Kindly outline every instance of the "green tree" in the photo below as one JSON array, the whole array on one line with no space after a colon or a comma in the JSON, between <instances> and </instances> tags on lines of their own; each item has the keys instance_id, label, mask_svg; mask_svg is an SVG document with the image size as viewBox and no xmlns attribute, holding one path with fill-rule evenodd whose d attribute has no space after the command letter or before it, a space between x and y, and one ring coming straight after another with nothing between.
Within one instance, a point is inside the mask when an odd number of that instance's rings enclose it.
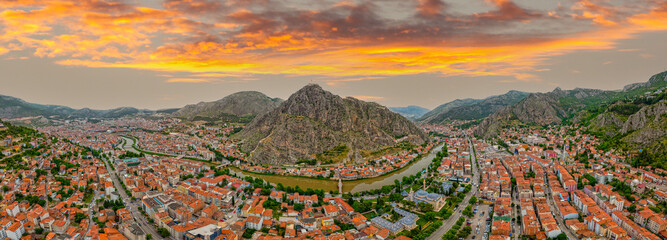
<instances>
[{"instance_id":1,"label":"green tree","mask_svg":"<svg viewBox=\"0 0 667 240\"><path fill-rule=\"evenodd\" d=\"M637 205L633 204L629 206L628 205L627 209L629 212L634 213L637 211L636 206Z\"/></svg>"},{"instance_id":2,"label":"green tree","mask_svg":"<svg viewBox=\"0 0 667 240\"><path fill-rule=\"evenodd\" d=\"M157 229L158 235L159 233L161 237L166 238L171 236L171 233L165 228L159 228Z\"/></svg>"},{"instance_id":3,"label":"green tree","mask_svg":"<svg viewBox=\"0 0 667 240\"><path fill-rule=\"evenodd\" d=\"M74 222L78 223L82 222L80 221L86 218L86 215L83 213L79 212L77 213L76 213L74 218Z\"/></svg>"},{"instance_id":4,"label":"green tree","mask_svg":"<svg viewBox=\"0 0 667 240\"><path fill-rule=\"evenodd\" d=\"M568 240L568 238L566 234L564 233L559 234L555 239L558 240Z\"/></svg>"},{"instance_id":5,"label":"green tree","mask_svg":"<svg viewBox=\"0 0 667 240\"><path fill-rule=\"evenodd\" d=\"M248 228L247 228L243 234L242 233L242 237L247 239L251 239L253 235L256 231L256 230Z\"/></svg>"}]
</instances>

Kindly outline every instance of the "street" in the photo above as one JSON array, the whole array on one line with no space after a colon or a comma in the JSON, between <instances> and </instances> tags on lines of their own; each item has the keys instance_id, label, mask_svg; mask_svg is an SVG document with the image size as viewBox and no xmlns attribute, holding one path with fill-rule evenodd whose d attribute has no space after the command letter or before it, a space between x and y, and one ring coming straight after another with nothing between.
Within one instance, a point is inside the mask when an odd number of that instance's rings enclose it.
<instances>
[{"instance_id":1,"label":"street","mask_svg":"<svg viewBox=\"0 0 667 240\"><path fill-rule=\"evenodd\" d=\"M158 233L153 225L149 223L145 216L141 214L139 210L141 207L138 201L131 201L131 196L128 196L123 189L116 172L110 168L109 163L105 164L108 171L111 177L117 192L119 192L124 203L127 209L133 217L142 230L147 234L151 234L154 239L162 239Z\"/></svg>"},{"instance_id":2,"label":"street","mask_svg":"<svg viewBox=\"0 0 667 240\"><path fill-rule=\"evenodd\" d=\"M468 140L470 147L470 151L472 170L474 175L471 179L471 184L473 184L471 191L467 193L464 199L455 210L453 214L449 218L442 223L444 224L426 239L428 240L440 240L443 235L450 229L462 215L459 210L463 210L472 196L476 194L478 189L479 181L479 175L477 165L477 158L473 150L472 143L469 138Z\"/></svg>"},{"instance_id":3,"label":"street","mask_svg":"<svg viewBox=\"0 0 667 240\"><path fill-rule=\"evenodd\" d=\"M568 239L577 239L571 231L564 223L562 217L555 214L557 209L555 204L551 190L551 187L547 187L548 191L547 192L547 201L549 204L551 210L554 214L554 218L556 219L561 231L567 235ZM550 186L550 184L547 177L546 177L545 181L549 184L546 186Z\"/></svg>"}]
</instances>

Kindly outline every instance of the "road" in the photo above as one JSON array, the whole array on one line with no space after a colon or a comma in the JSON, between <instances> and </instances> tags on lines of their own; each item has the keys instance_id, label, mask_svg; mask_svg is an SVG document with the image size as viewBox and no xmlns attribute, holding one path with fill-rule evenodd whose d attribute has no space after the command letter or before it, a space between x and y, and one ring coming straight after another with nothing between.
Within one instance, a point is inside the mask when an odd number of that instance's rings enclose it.
<instances>
[{"instance_id":1,"label":"road","mask_svg":"<svg viewBox=\"0 0 667 240\"><path fill-rule=\"evenodd\" d=\"M97 192L92 193L94 194L90 204L89 203L88 209L89 223L88 227L86 231L86 235L89 233L93 225L96 224L93 220L93 212L96 205Z\"/></svg>"},{"instance_id":2,"label":"road","mask_svg":"<svg viewBox=\"0 0 667 240\"><path fill-rule=\"evenodd\" d=\"M111 169L109 163L105 164L108 171L111 177L115 187L120 194L123 201L127 209L133 217L143 231L147 234L151 234L154 239L162 239L152 224L150 224L146 217L139 212L140 206L140 201L131 201L131 196L128 196L124 190L121 185L116 171Z\"/></svg>"},{"instance_id":3,"label":"road","mask_svg":"<svg viewBox=\"0 0 667 240\"><path fill-rule=\"evenodd\" d=\"M512 233L513 239L520 239L522 235L522 224L519 224L519 219L523 220L520 211L520 200L518 196L518 192L516 191L516 187L514 187L512 193L512 202L515 203L515 207L512 208L511 213L511 218L516 219L512 224Z\"/></svg>"},{"instance_id":4,"label":"road","mask_svg":"<svg viewBox=\"0 0 667 240\"><path fill-rule=\"evenodd\" d=\"M479 174L476 162L477 162L477 158L473 150L472 143L469 138L468 140L470 147L471 161L472 159L471 163L474 176L472 177L471 184L473 184L471 191L467 194L465 198L461 203L458 208L456 208L454 213L448 219L444 221L443 225L427 238L427 240L439 240L447 233L461 216L462 211L468 203L471 197L477 193L479 182Z\"/></svg>"},{"instance_id":5,"label":"road","mask_svg":"<svg viewBox=\"0 0 667 240\"><path fill-rule=\"evenodd\" d=\"M554 218L556 219L561 231L567 235L568 239L577 239L570 229L566 226L562 217L555 214L557 209L555 204L551 190L550 184L548 178L545 179L546 183L547 182L549 187L546 188L550 190L548 190L547 193L547 202L549 203L551 211L554 213ZM546 167L545 169L545 173L547 171Z\"/></svg>"}]
</instances>

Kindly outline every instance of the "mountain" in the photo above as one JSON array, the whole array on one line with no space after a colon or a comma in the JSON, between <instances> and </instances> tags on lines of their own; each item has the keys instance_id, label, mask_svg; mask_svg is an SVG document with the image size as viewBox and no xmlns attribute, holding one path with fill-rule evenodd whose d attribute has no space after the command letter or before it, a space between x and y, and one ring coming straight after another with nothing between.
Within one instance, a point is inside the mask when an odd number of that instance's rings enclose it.
<instances>
[{"instance_id":1,"label":"mountain","mask_svg":"<svg viewBox=\"0 0 667 240\"><path fill-rule=\"evenodd\" d=\"M117 118L125 116L150 115L155 113L155 111L138 109L129 107L124 107L107 110L94 110L87 108L79 109L75 109L68 107L56 105L45 105L30 103L18 98L8 96L0 95L0 118L5 119L11 119L31 117L40 117L65 119L68 118Z\"/></svg>"},{"instance_id":2,"label":"mountain","mask_svg":"<svg viewBox=\"0 0 667 240\"><path fill-rule=\"evenodd\" d=\"M467 98L465 99L457 99L451 102L450 102L440 105L434 109L429 112L425 114L421 117L417 119L417 121L424 122L429 122L431 119L440 114L443 113L450 111L451 109L463 106L468 106L484 100L480 99L475 99Z\"/></svg>"},{"instance_id":3,"label":"mountain","mask_svg":"<svg viewBox=\"0 0 667 240\"><path fill-rule=\"evenodd\" d=\"M53 105L44 105L29 103L21 99L9 96L0 95L0 118L6 119L9 118L19 118L39 116L63 115L67 115L75 110L68 107Z\"/></svg>"},{"instance_id":4,"label":"mountain","mask_svg":"<svg viewBox=\"0 0 667 240\"><path fill-rule=\"evenodd\" d=\"M649 152L654 153L662 152L667 154L667 78L666 80L667 72L654 75L651 79L655 79L659 76L662 81L654 81L639 88L623 88L633 90L638 89L643 91L643 94L614 102L606 106L582 112L586 117L582 119L581 123L587 126L590 132L602 140L602 148L613 148L628 150L637 149L645 149ZM667 168L667 165L660 168Z\"/></svg>"},{"instance_id":5,"label":"mountain","mask_svg":"<svg viewBox=\"0 0 667 240\"><path fill-rule=\"evenodd\" d=\"M252 118L255 116L266 113L276 108L284 100L277 98L271 98L262 93L254 91L245 91L232 94L216 101L210 102L202 102L186 106L173 113L173 116L184 118L191 120L205 119L212 120L218 119L229 120L245 116Z\"/></svg>"},{"instance_id":6,"label":"mountain","mask_svg":"<svg viewBox=\"0 0 667 240\"><path fill-rule=\"evenodd\" d=\"M512 90L504 94L490 97L456 107L451 107L443 111L432 114L426 119L424 121L431 124L439 124L451 120L475 120L484 118L494 113L504 107L513 105L524 99L529 93Z\"/></svg>"},{"instance_id":7,"label":"mountain","mask_svg":"<svg viewBox=\"0 0 667 240\"><path fill-rule=\"evenodd\" d=\"M293 94L275 109L266 114L257 117L233 138L243 139L241 149L245 152L249 152L251 161L269 164L295 163L301 160L310 160L322 155L334 153L343 159L360 160L365 153L379 150L398 145L405 141L415 144L422 144L429 140L425 134L411 122L402 116L376 103L365 102L351 97L342 98L324 90L318 85L310 84Z\"/></svg>"},{"instance_id":8,"label":"mountain","mask_svg":"<svg viewBox=\"0 0 667 240\"><path fill-rule=\"evenodd\" d=\"M601 125L621 123L622 119L616 119L608 114L600 114L619 101L637 98L667 86L666 72L652 76L648 82L628 85L622 90L609 91L605 90L576 88L572 90L563 90L559 88L547 93L534 93L514 105L503 108L482 121L475 130L475 134L486 138L495 136L500 128L509 124L521 124L538 125L559 124L573 122L588 125L593 119ZM641 109L643 106L634 106L633 109Z\"/></svg>"},{"instance_id":9,"label":"mountain","mask_svg":"<svg viewBox=\"0 0 667 240\"><path fill-rule=\"evenodd\" d=\"M422 116L426 113L430 111L431 110L422 107L411 105L410 106L404 107L389 107L390 110L396 113L398 113L407 118L411 120L414 120Z\"/></svg>"}]
</instances>

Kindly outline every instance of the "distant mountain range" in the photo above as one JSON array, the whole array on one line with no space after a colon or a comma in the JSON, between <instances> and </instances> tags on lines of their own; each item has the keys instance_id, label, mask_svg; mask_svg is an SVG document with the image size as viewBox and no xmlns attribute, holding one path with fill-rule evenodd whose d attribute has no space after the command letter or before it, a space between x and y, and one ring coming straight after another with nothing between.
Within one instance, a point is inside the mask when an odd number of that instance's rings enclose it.
<instances>
[{"instance_id":1,"label":"distant mountain range","mask_svg":"<svg viewBox=\"0 0 667 240\"><path fill-rule=\"evenodd\" d=\"M124 107L107 110L94 110L87 108L79 109L75 109L68 107L56 105L45 105L30 103L18 98L8 96L0 95L0 118L9 119L31 117L41 116L49 118L59 118L63 119L72 118L115 118L132 115L151 115L170 110L155 111L142 109L138 109L130 107Z\"/></svg>"},{"instance_id":2,"label":"distant mountain range","mask_svg":"<svg viewBox=\"0 0 667 240\"><path fill-rule=\"evenodd\" d=\"M131 107L123 107L106 110L95 110L87 108L75 109L69 107L56 105L45 105L30 103L18 98L8 96L0 95L0 119L13 119L35 117L41 117L45 119L57 119L61 120L68 119L86 118L105 119L128 117L146 117L150 116L167 117L175 117L190 120L219 121L230 122L248 122L257 115L265 113L277 107L284 100L276 98L270 98L262 93L253 91L235 93L214 102L202 102L179 108L156 110L139 109Z\"/></svg>"},{"instance_id":3,"label":"distant mountain range","mask_svg":"<svg viewBox=\"0 0 667 240\"><path fill-rule=\"evenodd\" d=\"M422 107L411 105L410 106L404 107L389 107L390 110L396 113L398 113L407 118L411 120L416 120L431 110Z\"/></svg>"},{"instance_id":4,"label":"distant mountain range","mask_svg":"<svg viewBox=\"0 0 667 240\"><path fill-rule=\"evenodd\" d=\"M451 120L473 120L485 118L502 108L508 106L513 105L525 98L529 93L512 90L504 94L495 96L488 97L484 99L458 99L448 103L439 106L426 114L417 120L423 122L434 124L441 124Z\"/></svg>"},{"instance_id":5,"label":"distant mountain range","mask_svg":"<svg viewBox=\"0 0 667 240\"><path fill-rule=\"evenodd\" d=\"M428 141L427 136L409 120L376 103L366 102L351 97L342 98L324 90L318 85L310 84L293 94L277 108L266 114L257 117L234 137L244 141L241 146L242 151L250 153L250 158L256 162L275 164L288 163L295 163L301 160L309 160L314 159L323 154L337 155L338 160L361 160L364 153L370 151L374 151L393 146L405 141L418 145Z\"/></svg>"}]
</instances>

